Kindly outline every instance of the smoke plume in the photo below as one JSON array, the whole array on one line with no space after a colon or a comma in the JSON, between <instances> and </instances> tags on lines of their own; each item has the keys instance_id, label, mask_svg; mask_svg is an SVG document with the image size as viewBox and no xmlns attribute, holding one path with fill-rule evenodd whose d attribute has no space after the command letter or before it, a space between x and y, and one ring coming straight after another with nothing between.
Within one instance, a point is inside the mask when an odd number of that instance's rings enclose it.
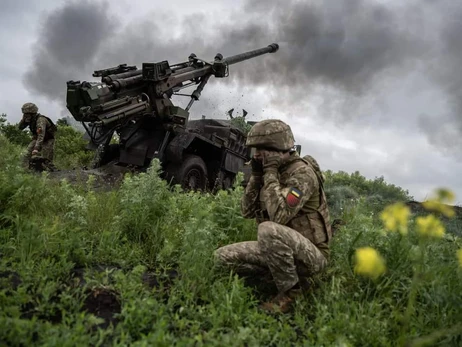
<instances>
[{"instance_id":1,"label":"smoke plume","mask_svg":"<svg viewBox=\"0 0 462 347\"><path fill-rule=\"evenodd\" d=\"M420 119L421 130L429 134L430 140L441 147L452 147L461 143L462 121L462 77L460 60L462 55L462 23L459 19L462 14L462 3L446 0L436 2L428 0L390 3L382 3L364 0L304 1L249 0L243 8L237 9L227 17L211 18L201 14L192 14L184 18L147 15L124 26L115 27L113 23L122 23L117 19L111 19L108 13L108 4L100 5L83 1L67 4L50 15L44 23L32 66L25 76L24 83L30 89L64 103L65 81L72 79L90 79L93 70L124 63L140 65L144 61L159 61L167 59L172 63L186 60L189 53L194 52L201 58L211 60L218 51L227 56L262 47L274 42L280 43L280 50L274 54L250 60L237 67L231 66L231 79L242 86L267 85L275 92L273 102L283 108L302 102L315 90L326 88L336 91L336 98L324 101L322 113L333 108L348 119L355 115L354 107L375 96L371 91L379 91L385 80L405 78L408 72L422 71L430 83L443 91L450 111L445 114L409 115ZM442 119L455 126L435 127L435 118Z\"/></svg>"},{"instance_id":2,"label":"smoke plume","mask_svg":"<svg viewBox=\"0 0 462 347\"><path fill-rule=\"evenodd\" d=\"M25 75L23 80L26 87L53 100L64 100L66 89L66 81L71 80L87 67L92 68L90 64L99 51L101 45L114 27L107 13L107 4L97 4L87 1L81 1L67 4L50 15L43 24L39 40L35 46L33 64Z\"/></svg>"}]
</instances>

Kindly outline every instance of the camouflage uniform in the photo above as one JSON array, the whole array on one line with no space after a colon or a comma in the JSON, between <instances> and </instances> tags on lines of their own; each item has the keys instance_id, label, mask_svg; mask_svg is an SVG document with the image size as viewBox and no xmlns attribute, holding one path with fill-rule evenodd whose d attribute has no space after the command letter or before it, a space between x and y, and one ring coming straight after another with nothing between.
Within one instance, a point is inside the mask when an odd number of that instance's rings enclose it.
<instances>
[{"instance_id":1,"label":"camouflage uniform","mask_svg":"<svg viewBox=\"0 0 462 347\"><path fill-rule=\"evenodd\" d=\"M32 135L32 140L28 145L24 159L24 165L28 167L31 159L37 158L41 158L44 160L44 164L47 169L51 171L56 170L53 164L54 152L54 147L56 127L52 121L47 117L39 113L36 105L32 103L27 103L22 106L23 117L19 124L19 129L23 130L27 127L30 128Z\"/></svg>"},{"instance_id":2,"label":"camouflage uniform","mask_svg":"<svg viewBox=\"0 0 462 347\"><path fill-rule=\"evenodd\" d=\"M331 236L328 207L323 189L322 178L307 161L300 157L296 151L291 151L276 165L263 164L263 175L252 173L241 202L242 214L247 218L256 218L258 225L258 240L236 243L222 247L215 252L218 262L234 269L238 272L248 274L262 274L269 270L280 294L285 293L308 277L323 270L326 266L329 255L329 243ZM247 146L254 145L282 152L290 150L294 144L293 136L289 126L278 120L268 120L256 124L249 134Z\"/></svg>"},{"instance_id":3,"label":"camouflage uniform","mask_svg":"<svg viewBox=\"0 0 462 347\"><path fill-rule=\"evenodd\" d=\"M323 184L325 181L325 176L322 172L318 163L316 159L310 155L306 155L302 158L304 159L310 164L316 173L322 180Z\"/></svg>"}]
</instances>

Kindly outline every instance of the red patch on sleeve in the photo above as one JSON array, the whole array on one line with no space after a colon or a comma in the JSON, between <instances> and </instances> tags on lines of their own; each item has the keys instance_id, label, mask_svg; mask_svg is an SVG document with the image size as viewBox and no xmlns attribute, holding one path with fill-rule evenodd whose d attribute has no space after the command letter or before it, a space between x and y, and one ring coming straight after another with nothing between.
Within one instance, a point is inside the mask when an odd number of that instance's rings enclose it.
<instances>
[{"instance_id":1,"label":"red patch on sleeve","mask_svg":"<svg viewBox=\"0 0 462 347\"><path fill-rule=\"evenodd\" d=\"M42 132L42 128L38 127L40 128L37 128L37 134L41 134Z\"/></svg>"},{"instance_id":2,"label":"red patch on sleeve","mask_svg":"<svg viewBox=\"0 0 462 347\"><path fill-rule=\"evenodd\" d=\"M302 192L295 188L291 188L286 198L286 203L287 201L288 206L292 208L297 206L299 203L302 196Z\"/></svg>"}]
</instances>

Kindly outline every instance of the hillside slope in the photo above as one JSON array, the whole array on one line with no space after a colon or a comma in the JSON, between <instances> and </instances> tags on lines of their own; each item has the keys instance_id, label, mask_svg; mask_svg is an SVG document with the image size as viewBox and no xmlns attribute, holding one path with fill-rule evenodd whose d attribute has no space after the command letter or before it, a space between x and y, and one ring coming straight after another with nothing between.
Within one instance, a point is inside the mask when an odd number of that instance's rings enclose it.
<instances>
[{"instance_id":1,"label":"hillside slope","mask_svg":"<svg viewBox=\"0 0 462 347\"><path fill-rule=\"evenodd\" d=\"M379 214L389 203L408 199L406 192L381 180L366 180L359 174L327 173L329 201L333 217L345 221L332 242L332 256L327 272L313 279L312 287L288 315L269 315L257 310L258 303L274 293L274 288L255 279L242 279L214 267L212 252L223 244L256 239L256 222L241 218L239 204L242 187L215 195L183 193L178 189L171 189L158 176L159 163L155 162L147 173L126 177L118 190L93 191L91 181L80 186L50 179L45 175L30 175L19 166L22 147L12 144L0 134L0 327L0 345L128 345L135 346L206 345L227 346L332 345L357 346L411 344L427 339L432 345L457 346L461 344L462 270L456 255L462 246L460 220L456 217L445 224L446 231L443 237L422 237L417 214L405 219L408 234L385 231ZM378 252L377 258L368 258L369 264L384 261L384 272L358 270L357 249L371 247Z\"/></svg>"}]
</instances>

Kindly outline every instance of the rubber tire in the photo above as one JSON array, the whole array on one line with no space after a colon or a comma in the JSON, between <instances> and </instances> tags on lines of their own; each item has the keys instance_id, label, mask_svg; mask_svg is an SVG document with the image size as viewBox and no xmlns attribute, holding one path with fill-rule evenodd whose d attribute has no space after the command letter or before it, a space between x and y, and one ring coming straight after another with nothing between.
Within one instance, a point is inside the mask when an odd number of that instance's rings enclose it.
<instances>
[{"instance_id":1,"label":"rubber tire","mask_svg":"<svg viewBox=\"0 0 462 347\"><path fill-rule=\"evenodd\" d=\"M202 158L198 156L194 155L185 155L183 162L175 167L171 167L166 171L169 171L169 176L173 176L172 183L175 184L180 184L182 188L186 191L192 190L195 191L199 190L201 191L205 191L207 187L208 180L207 169L206 165ZM192 181L190 180L191 175L195 176L196 182ZM189 184L191 183L195 184L192 186Z\"/></svg>"}]
</instances>

